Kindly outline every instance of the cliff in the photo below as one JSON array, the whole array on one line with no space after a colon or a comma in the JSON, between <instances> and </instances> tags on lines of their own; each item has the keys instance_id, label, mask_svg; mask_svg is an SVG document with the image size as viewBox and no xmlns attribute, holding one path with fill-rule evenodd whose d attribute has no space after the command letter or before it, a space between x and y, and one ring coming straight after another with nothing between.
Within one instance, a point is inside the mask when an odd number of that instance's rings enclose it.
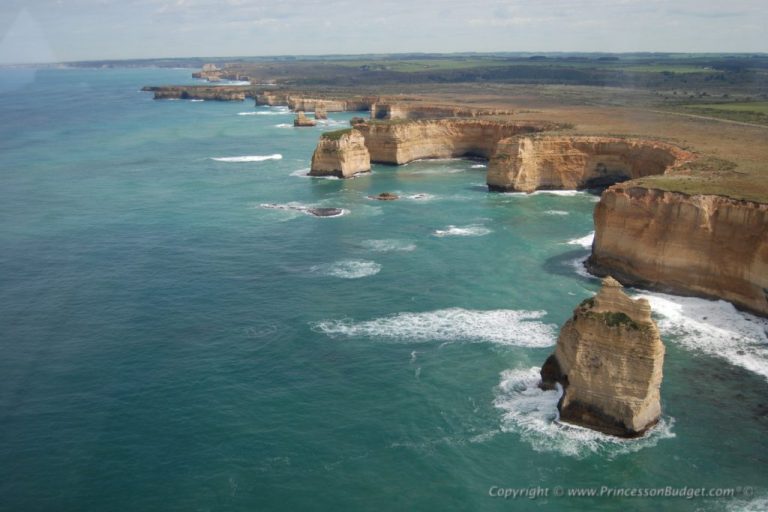
<instances>
[{"instance_id":1,"label":"cliff","mask_svg":"<svg viewBox=\"0 0 768 512\"><path fill-rule=\"evenodd\" d=\"M327 112L358 111L365 111L370 110L372 104L376 102L377 97L358 96L346 97L334 97L320 98L293 91L264 91L255 95L256 105L283 106L288 106L291 110L298 111L313 112L319 107Z\"/></svg>"},{"instance_id":2,"label":"cliff","mask_svg":"<svg viewBox=\"0 0 768 512\"><path fill-rule=\"evenodd\" d=\"M198 86L145 86L141 91L154 92L154 99L197 99L219 101L244 101L247 97L251 97L255 94L252 88L248 86L209 86L202 85Z\"/></svg>"},{"instance_id":3,"label":"cliff","mask_svg":"<svg viewBox=\"0 0 768 512\"><path fill-rule=\"evenodd\" d=\"M665 173L693 159L693 154L670 144L651 140L609 137L581 136L517 136L500 141L497 151L489 161L487 181L490 190L531 192L538 189L566 189L599 188L630 179Z\"/></svg>"},{"instance_id":4,"label":"cliff","mask_svg":"<svg viewBox=\"0 0 768 512\"><path fill-rule=\"evenodd\" d=\"M352 177L356 174L370 171L371 167L370 155L364 143L364 138L359 131L352 129L324 133L320 139L312 157L310 176L334 176L342 178Z\"/></svg>"},{"instance_id":5,"label":"cliff","mask_svg":"<svg viewBox=\"0 0 768 512\"><path fill-rule=\"evenodd\" d=\"M632 300L623 291L617 281L608 276L596 296L581 303L561 330L554 355L548 358L541 370L543 388L552 388L557 382L563 386L563 394L558 405L560 420L623 437L634 437L640 435L657 422L660 415L660 389L665 349L656 326L651 317L650 305L645 299Z\"/></svg>"},{"instance_id":6,"label":"cliff","mask_svg":"<svg viewBox=\"0 0 768 512\"><path fill-rule=\"evenodd\" d=\"M689 195L626 185L613 186L604 192L594 212L595 236L592 254L587 263L589 270L598 275L611 274L625 284L675 293L728 300L737 306L763 316L768 316L768 204L737 200L715 195Z\"/></svg>"},{"instance_id":7,"label":"cliff","mask_svg":"<svg viewBox=\"0 0 768 512\"><path fill-rule=\"evenodd\" d=\"M475 119L443 119L396 122L381 122L373 121L355 124L356 129L362 133L373 162L393 164L403 164L417 159L461 157L465 156L487 158L494 154L498 141L518 134L535 132L553 128L554 124L541 122L511 122Z\"/></svg>"},{"instance_id":8,"label":"cliff","mask_svg":"<svg viewBox=\"0 0 768 512\"><path fill-rule=\"evenodd\" d=\"M327 120L328 118L326 108L320 105L316 105L315 108L314 114L314 118L317 120Z\"/></svg>"},{"instance_id":9,"label":"cliff","mask_svg":"<svg viewBox=\"0 0 768 512\"><path fill-rule=\"evenodd\" d=\"M449 105L402 103L375 103L371 108L371 119L386 120L408 120L431 119L463 117L473 118L481 116L502 115L510 115L514 112L507 110L485 109L461 107Z\"/></svg>"}]
</instances>

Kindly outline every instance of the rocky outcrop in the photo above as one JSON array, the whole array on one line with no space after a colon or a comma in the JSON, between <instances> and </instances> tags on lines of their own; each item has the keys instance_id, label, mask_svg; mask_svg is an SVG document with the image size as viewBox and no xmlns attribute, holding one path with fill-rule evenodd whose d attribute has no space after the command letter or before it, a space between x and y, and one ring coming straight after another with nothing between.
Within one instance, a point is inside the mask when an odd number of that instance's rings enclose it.
<instances>
[{"instance_id":1,"label":"rocky outcrop","mask_svg":"<svg viewBox=\"0 0 768 512\"><path fill-rule=\"evenodd\" d=\"M293 91L263 91L255 95L256 105L281 106L287 106L292 110L298 111L313 112L319 107L327 112L358 111L366 111L370 110L372 104L376 102L378 97L355 96L351 97L325 98L320 98Z\"/></svg>"},{"instance_id":2,"label":"rocky outcrop","mask_svg":"<svg viewBox=\"0 0 768 512\"><path fill-rule=\"evenodd\" d=\"M634 437L640 435L657 422L660 416L660 390L665 349L656 326L651 317L650 304L644 299L633 300L626 295L617 281L609 277L604 279L602 288L596 296L581 303L561 330L554 355L548 358L541 370L543 388L550 389L558 382L563 388L563 394L558 405L560 420L622 437Z\"/></svg>"},{"instance_id":3,"label":"rocky outcrop","mask_svg":"<svg viewBox=\"0 0 768 512\"><path fill-rule=\"evenodd\" d=\"M384 120L408 120L431 119L462 117L472 118L481 116L502 115L510 115L514 112L507 110L485 109L461 107L449 105L406 103L377 103L371 106L371 119Z\"/></svg>"},{"instance_id":4,"label":"rocky outcrop","mask_svg":"<svg viewBox=\"0 0 768 512\"><path fill-rule=\"evenodd\" d=\"M210 82L217 82L221 80L223 72L214 64L207 63L209 64L204 64L201 71L193 73L194 78L204 79Z\"/></svg>"},{"instance_id":5,"label":"rocky outcrop","mask_svg":"<svg viewBox=\"0 0 768 512\"><path fill-rule=\"evenodd\" d=\"M198 86L145 86L142 91L154 92L154 99L199 99L213 101L243 101L248 97L252 97L254 93L253 89L248 86L209 86L202 85Z\"/></svg>"},{"instance_id":6,"label":"rocky outcrop","mask_svg":"<svg viewBox=\"0 0 768 512\"><path fill-rule=\"evenodd\" d=\"M287 106L288 102L289 93L283 92L263 91L255 95L255 104L258 106L264 105L269 106Z\"/></svg>"},{"instance_id":7,"label":"rocky outcrop","mask_svg":"<svg viewBox=\"0 0 768 512\"><path fill-rule=\"evenodd\" d=\"M604 191L594 213L595 235L592 254L587 263L588 269L598 275L611 274L625 284L675 293L728 300L738 307L768 317L768 204L737 200L715 195L692 195L633 186L629 184L615 186Z\"/></svg>"},{"instance_id":8,"label":"rocky outcrop","mask_svg":"<svg viewBox=\"0 0 768 512\"><path fill-rule=\"evenodd\" d=\"M296 115L294 122L294 127L312 127L316 125L316 121L313 119L307 117L303 111L299 111Z\"/></svg>"},{"instance_id":9,"label":"rocky outcrop","mask_svg":"<svg viewBox=\"0 0 768 512\"><path fill-rule=\"evenodd\" d=\"M314 112L319 107L323 109L327 112L341 112L347 110L347 105L345 100L338 100L311 98L299 96L290 96L288 99L287 105L291 110L298 111Z\"/></svg>"},{"instance_id":10,"label":"rocky outcrop","mask_svg":"<svg viewBox=\"0 0 768 512\"><path fill-rule=\"evenodd\" d=\"M395 164L403 164L417 159L467 157L489 158L495 152L498 141L515 135L551 129L556 125L542 122L512 122L472 119L443 119L437 120L379 122L373 121L355 124L355 128L363 134L372 162Z\"/></svg>"},{"instance_id":11,"label":"rocky outcrop","mask_svg":"<svg viewBox=\"0 0 768 512\"><path fill-rule=\"evenodd\" d=\"M499 191L514 191L531 192L538 189L567 189L600 188L626 180L650 175L663 174L678 167L694 158L693 154L670 144L649 140L626 138L586 136L517 136L499 142L497 151L489 161L487 181L489 189Z\"/></svg>"},{"instance_id":12,"label":"rocky outcrop","mask_svg":"<svg viewBox=\"0 0 768 512\"><path fill-rule=\"evenodd\" d=\"M399 199L399 196L396 194L388 192L383 192L383 193L367 196L371 199L373 199L383 201L393 201Z\"/></svg>"},{"instance_id":13,"label":"rocky outcrop","mask_svg":"<svg viewBox=\"0 0 768 512\"><path fill-rule=\"evenodd\" d=\"M369 153L365 145L365 140L359 131L351 129L323 133L312 157L310 176L334 176L342 178L347 178L363 172L369 172L371 168L371 162Z\"/></svg>"},{"instance_id":14,"label":"rocky outcrop","mask_svg":"<svg viewBox=\"0 0 768 512\"><path fill-rule=\"evenodd\" d=\"M317 120L328 120L327 111L324 106L318 105L316 105L315 108L314 114L314 118Z\"/></svg>"}]
</instances>

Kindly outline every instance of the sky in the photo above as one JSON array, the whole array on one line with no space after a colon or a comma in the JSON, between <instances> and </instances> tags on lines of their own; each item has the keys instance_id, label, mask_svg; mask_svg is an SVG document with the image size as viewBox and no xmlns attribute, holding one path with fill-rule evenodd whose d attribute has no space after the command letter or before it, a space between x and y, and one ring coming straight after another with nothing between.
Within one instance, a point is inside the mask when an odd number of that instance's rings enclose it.
<instances>
[{"instance_id":1,"label":"sky","mask_svg":"<svg viewBox=\"0 0 768 512\"><path fill-rule=\"evenodd\" d=\"M768 52L768 0L485 0L0 0L0 64L136 58L435 52L622 52L645 51L674 52Z\"/></svg>"}]
</instances>

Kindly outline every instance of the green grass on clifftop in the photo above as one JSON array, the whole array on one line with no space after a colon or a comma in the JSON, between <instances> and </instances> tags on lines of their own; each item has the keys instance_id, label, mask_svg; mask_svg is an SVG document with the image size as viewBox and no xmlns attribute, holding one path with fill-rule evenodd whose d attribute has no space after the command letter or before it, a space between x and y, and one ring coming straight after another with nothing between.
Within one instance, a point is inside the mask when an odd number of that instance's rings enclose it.
<instances>
[{"instance_id":1,"label":"green grass on clifftop","mask_svg":"<svg viewBox=\"0 0 768 512\"><path fill-rule=\"evenodd\" d=\"M342 129L323 133L322 138L329 140L339 140L343 135L351 133L352 128Z\"/></svg>"}]
</instances>

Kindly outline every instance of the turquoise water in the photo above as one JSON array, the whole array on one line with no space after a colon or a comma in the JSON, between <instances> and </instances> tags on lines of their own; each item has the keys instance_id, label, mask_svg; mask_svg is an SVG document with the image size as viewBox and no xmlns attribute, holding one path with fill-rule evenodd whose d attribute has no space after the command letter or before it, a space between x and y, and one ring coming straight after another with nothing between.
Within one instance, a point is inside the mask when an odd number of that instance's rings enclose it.
<instances>
[{"instance_id":1,"label":"turquoise water","mask_svg":"<svg viewBox=\"0 0 768 512\"><path fill-rule=\"evenodd\" d=\"M645 440L621 441L552 423L557 395L537 390L535 369L553 349L558 328L579 301L596 291L598 282L577 269L584 256L596 197L584 193L519 195L486 193L482 162L454 160L411 163L403 167L375 166L373 174L348 181L304 177L319 133L345 124L355 113L331 114L331 125L293 130L289 112L242 103L156 101L138 89L145 84L192 83L189 70L142 70L2 70L0 76L0 266L0 509L5 510L534 510L762 510L768 506L768 359L765 321L739 313L724 303L651 294L667 346L662 423ZM557 498L553 487L752 487L737 498ZM549 487L549 497L508 499L488 496L490 487ZM268 208L264 205L344 207L341 218L317 218L295 209ZM366 196L387 191L402 195L398 202L376 202ZM275 156L283 158L230 162L213 158Z\"/></svg>"}]
</instances>

